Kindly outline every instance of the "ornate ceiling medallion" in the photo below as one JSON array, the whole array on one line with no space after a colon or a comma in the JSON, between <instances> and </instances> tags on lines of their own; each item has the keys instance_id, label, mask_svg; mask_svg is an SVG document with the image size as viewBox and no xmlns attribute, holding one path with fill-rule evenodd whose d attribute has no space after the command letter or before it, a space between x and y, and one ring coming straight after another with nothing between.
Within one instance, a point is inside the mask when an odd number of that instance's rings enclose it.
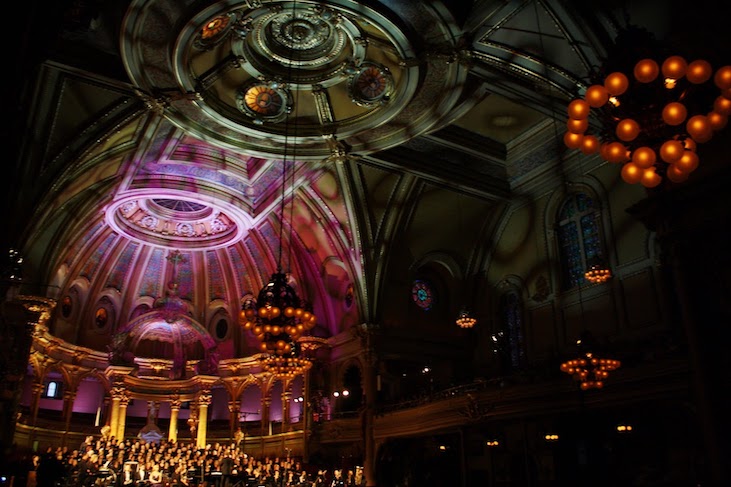
<instances>
[{"instance_id":1,"label":"ornate ceiling medallion","mask_svg":"<svg viewBox=\"0 0 731 487\"><path fill-rule=\"evenodd\" d=\"M446 63L438 56L421 59L414 46L437 45L456 50L454 26L425 2L359 2L355 0L285 0L169 3L164 0L130 0L130 14L125 20L121 35L121 54L132 83L149 94L164 89L187 94L165 105L163 117L192 136L221 147L244 151L249 155L266 158L282 158L287 143L296 143L298 161L320 161L333 155L333 139L351 153L363 155L394 147L447 121L475 87L465 81L469 72L459 63ZM298 128L296 141L288 132L285 119Z\"/></svg>"},{"instance_id":2,"label":"ornate ceiling medallion","mask_svg":"<svg viewBox=\"0 0 731 487\"><path fill-rule=\"evenodd\" d=\"M393 78L388 69L384 66L374 63L363 63L351 78L348 87L351 98L354 102L362 106L373 106L385 103L389 100L393 87Z\"/></svg>"},{"instance_id":3,"label":"ornate ceiling medallion","mask_svg":"<svg viewBox=\"0 0 731 487\"><path fill-rule=\"evenodd\" d=\"M237 93L237 107L244 113L255 120L256 123L273 122L281 121L292 111L293 103L291 93L287 90L283 88L281 84L274 82L267 83L255 82L241 88Z\"/></svg>"},{"instance_id":4,"label":"ornate ceiling medallion","mask_svg":"<svg viewBox=\"0 0 731 487\"><path fill-rule=\"evenodd\" d=\"M203 50L207 50L224 40L231 31L235 18L235 14L226 14L215 17L203 25L194 41L194 46L198 49Z\"/></svg>"},{"instance_id":5,"label":"ornate ceiling medallion","mask_svg":"<svg viewBox=\"0 0 731 487\"><path fill-rule=\"evenodd\" d=\"M201 249L208 249L227 245L240 238L244 231L244 224L226 210L183 199L169 198L133 198L119 202L107 212L107 221L114 229L135 241L172 248Z\"/></svg>"}]
</instances>

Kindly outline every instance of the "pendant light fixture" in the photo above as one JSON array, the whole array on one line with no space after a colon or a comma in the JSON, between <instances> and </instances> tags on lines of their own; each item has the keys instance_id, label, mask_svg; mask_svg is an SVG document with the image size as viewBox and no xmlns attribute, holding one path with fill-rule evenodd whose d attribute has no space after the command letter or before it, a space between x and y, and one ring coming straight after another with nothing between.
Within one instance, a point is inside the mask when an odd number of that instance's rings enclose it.
<instances>
[{"instance_id":1,"label":"pendant light fixture","mask_svg":"<svg viewBox=\"0 0 731 487\"><path fill-rule=\"evenodd\" d=\"M239 319L243 328L252 332L260 342L260 350L267 354L262 360L262 369L282 378L291 378L302 373L311 367L310 361L302 355L297 340L306 332L315 326L317 319L313 312L299 297L289 282L288 275L282 268L282 256L285 221L285 208L288 159L291 153L292 178L294 178L296 148L294 144L290 148L290 121L292 110L286 110L284 137L280 210L279 245L276 271L272 275L269 281L260 291L256 299L248 299L242 304ZM287 71L287 80L278 84L278 89L297 90L296 82L291 84L293 57L297 50L293 45L290 53ZM293 1L290 20L294 24L297 20L297 3ZM292 221L290 221L290 245L292 240ZM294 192L292 191L290 204L294 206ZM293 109L298 104L294 100ZM294 139L296 141L296 122Z\"/></svg>"}]
</instances>

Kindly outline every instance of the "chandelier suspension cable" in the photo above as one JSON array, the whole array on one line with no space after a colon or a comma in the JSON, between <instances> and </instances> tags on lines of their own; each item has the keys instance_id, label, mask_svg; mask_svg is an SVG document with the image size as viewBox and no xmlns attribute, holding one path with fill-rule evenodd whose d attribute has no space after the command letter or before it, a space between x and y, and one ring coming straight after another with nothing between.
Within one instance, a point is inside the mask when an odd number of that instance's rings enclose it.
<instances>
[{"instance_id":1,"label":"chandelier suspension cable","mask_svg":"<svg viewBox=\"0 0 731 487\"><path fill-rule=\"evenodd\" d=\"M575 381L579 383L581 390L596 389L600 389L604 387L604 380L609 376L609 372L615 370L621 366L621 362L615 359L605 358L597 356L596 344L593 336L587 328L584 316L584 311L582 291L582 283L579 281L578 288L581 326L582 332L576 343L578 350L577 358L571 359L561 364L560 370L571 375Z\"/></svg>"},{"instance_id":2,"label":"chandelier suspension cable","mask_svg":"<svg viewBox=\"0 0 731 487\"><path fill-rule=\"evenodd\" d=\"M290 203L288 251L288 273L292 273L292 257L293 235L293 217L294 213L296 162L298 123L298 116L294 116L294 126L293 130L294 142L292 149L290 192ZM289 67L291 71L293 61L300 61L294 57L302 55L294 48L289 61ZM294 90L294 107L299 107L299 89ZM296 0L292 4L292 15L293 21L296 17Z\"/></svg>"},{"instance_id":3,"label":"chandelier suspension cable","mask_svg":"<svg viewBox=\"0 0 731 487\"><path fill-rule=\"evenodd\" d=\"M585 262L583 278L593 283L602 283L612 278L612 274L611 270L600 254L604 252L597 252L590 258L586 256L586 249L581 249L584 253ZM558 126L558 118L555 105L553 101L553 86L549 80L548 88L553 124L554 139L556 146L556 151L559 162L563 168L565 160L562 149L564 145L562 139L559 135ZM547 57L538 9L538 2L536 1L534 5L539 42L543 61L543 65L546 71L544 74L548 80L548 67L545 60ZM579 156L578 163L578 182L584 177L582 156ZM571 177L567 177L566 185L571 185Z\"/></svg>"},{"instance_id":4,"label":"chandelier suspension cable","mask_svg":"<svg viewBox=\"0 0 731 487\"><path fill-rule=\"evenodd\" d=\"M297 89L294 70L295 57L298 51L294 42L290 47L290 54L280 78L271 81L278 85L277 89L286 92L288 105L284 122L282 169L279 233L279 245L276 270L255 299L251 298L244 301L239 317L240 324L246 330L250 330L260 342L260 351L266 354L262 360L263 369L280 378L291 378L302 373L310 367L310 362L299 355L298 339L315 326L317 318L312 312L304 308L301 300L283 272L283 260L286 213L286 205L289 159L296 157L296 150L289 147L293 140L296 146L296 130L293 138L289 132L296 120L291 121L296 105L292 99L291 92ZM293 2L290 23L283 28L296 28L296 2ZM288 265L291 269L291 234L293 227L290 222L290 239ZM295 31L292 36L297 37Z\"/></svg>"},{"instance_id":5,"label":"chandelier suspension cable","mask_svg":"<svg viewBox=\"0 0 731 487\"><path fill-rule=\"evenodd\" d=\"M582 332L580 337L576 342L579 348L579 353L577 358L566 361L560 365L560 370L569 374L579 383L582 390L595 388L599 389L603 387L603 380L607 377L610 370L614 370L620 366L620 362L613 359L597 358L594 351L590 347L594 345L589 338L589 334L584 317L584 311L582 290L583 280L578 279L578 293L581 328ZM564 161L558 133L555 105L551 96L550 103L553 121L554 138L558 159L562 166ZM541 28L537 2L534 2L535 13L543 64L546 70L546 75L548 79L548 67L545 61L546 57L546 52ZM583 166L579 158L579 177L583 177ZM549 79L549 95L552 95L552 86Z\"/></svg>"}]
</instances>

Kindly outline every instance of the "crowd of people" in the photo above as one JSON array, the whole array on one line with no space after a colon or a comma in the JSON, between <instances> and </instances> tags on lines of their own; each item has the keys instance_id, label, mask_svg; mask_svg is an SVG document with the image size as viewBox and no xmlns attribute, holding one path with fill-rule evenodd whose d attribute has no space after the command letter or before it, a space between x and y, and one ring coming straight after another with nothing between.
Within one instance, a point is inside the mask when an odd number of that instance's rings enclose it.
<instances>
[{"instance_id":1,"label":"crowd of people","mask_svg":"<svg viewBox=\"0 0 731 487\"><path fill-rule=\"evenodd\" d=\"M34 472L35 482L29 482L28 487L360 487L365 485L362 467L357 466L351 469L321 469L313 470L312 466L303 464L300 458L263 457L258 459L243 452L235 442L227 445L216 443L199 449L193 444L183 444L162 440L158 443L149 443L142 439L128 439L120 441L89 436L76 450L65 447L49 448L44 452L34 456L31 468Z\"/></svg>"}]
</instances>

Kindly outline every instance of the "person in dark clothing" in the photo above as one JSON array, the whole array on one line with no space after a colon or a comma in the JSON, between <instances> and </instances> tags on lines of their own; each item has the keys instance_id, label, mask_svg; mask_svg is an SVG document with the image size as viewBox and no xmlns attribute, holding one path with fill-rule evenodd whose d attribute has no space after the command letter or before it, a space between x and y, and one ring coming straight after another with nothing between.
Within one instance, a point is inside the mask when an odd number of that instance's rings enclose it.
<instances>
[{"instance_id":1,"label":"person in dark clothing","mask_svg":"<svg viewBox=\"0 0 731 487\"><path fill-rule=\"evenodd\" d=\"M227 452L224 457L221 461L220 466L220 470L222 474L222 478L221 487L229 487L232 482L232 474L234 467L234 461L229 452Z\"/></svg>"},{"instance_id":2,"label":"person in dark clothing","mask_svg":"<svg viewBox=\"0 0 731 487\"><path fill-rule=\"evenodd\" d=\"M53 448L49 447L40 457L39 464L36 473L37 487L54 487L54 485L60 484L65 474L65 468L61 457L54 452Z\"/></svg>"}]
</instances>

